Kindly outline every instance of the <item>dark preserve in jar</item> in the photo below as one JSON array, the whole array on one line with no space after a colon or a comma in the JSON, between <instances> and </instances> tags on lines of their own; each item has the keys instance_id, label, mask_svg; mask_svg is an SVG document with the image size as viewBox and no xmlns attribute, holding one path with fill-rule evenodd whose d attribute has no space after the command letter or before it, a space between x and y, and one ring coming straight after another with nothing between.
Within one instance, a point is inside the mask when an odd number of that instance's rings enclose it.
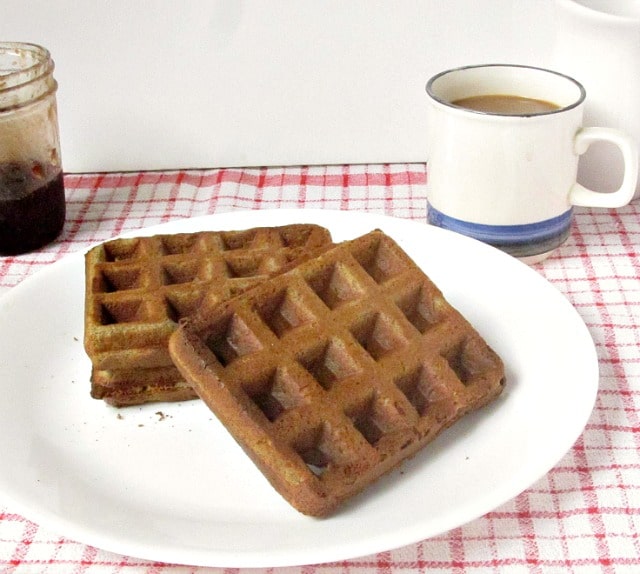
<instances>
[{"instance_id":1,"label":"dark preserve in jar","mask_svg":"<svg viewBox=\"0 0 640 574\"><path fill-rule=\"evenodd\" d=\"M56 97L57 83L53 75L54 63L48 50L35 44L15 42L0 42L0 256L15 255L35 250L53 241L61 232L65 219L65 195L60 147Z\"/></svg>"},{"instance_id":2,"label":"dark preserve in jar","mask_svg":"<svg viewBox=\"0 0 640 574\"><path fill-rule=\"evenodd\" d=\"M65 219L65 196L62 170L50 174L47 169L37 163L12 163L0 163L0 255L13 255L34 250L54 240L61 232Z\"/></svg>"}]
</instances>

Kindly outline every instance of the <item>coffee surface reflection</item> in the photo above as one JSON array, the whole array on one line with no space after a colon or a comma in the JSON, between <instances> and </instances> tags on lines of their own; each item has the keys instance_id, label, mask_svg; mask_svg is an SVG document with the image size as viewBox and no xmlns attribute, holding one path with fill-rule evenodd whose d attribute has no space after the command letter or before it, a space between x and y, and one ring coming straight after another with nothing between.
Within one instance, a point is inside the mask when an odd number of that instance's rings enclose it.
<instances>
[{"instance_id":1,"label":"coffee surface reflection","mask_svg":"<svg viewBox=\"0 0 640 574\"><path fill-rule=\"evenodd\" d=\"M548 113L560 109L559 105L548 101L519 96L511 95L492 94L467 97L450 102L456 106L480 112L504 115L521 115L525 116L537 114Z\"/></svg>"}]
</instances>

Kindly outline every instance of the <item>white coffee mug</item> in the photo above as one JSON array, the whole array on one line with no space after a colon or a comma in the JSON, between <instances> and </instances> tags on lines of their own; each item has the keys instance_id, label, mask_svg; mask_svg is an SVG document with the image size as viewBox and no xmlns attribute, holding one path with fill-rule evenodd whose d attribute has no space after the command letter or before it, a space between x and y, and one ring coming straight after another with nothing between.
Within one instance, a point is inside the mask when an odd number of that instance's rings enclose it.
<instances>
[{"instance_id":1,"label":"white coffee mug","mask_svg":"<svg viewBox=\"0 0 640 574\"><path fill-rule=\"evenodd\" d=\"M584 119L587 124L605 126L623 130L640 142L640 2L636 0L554 0L554 15L555 37L551 67L576 79L585 87L588 95L585 105ZM591 148L579 166L578 179L582 184L603 191L611 191L617 188L622 178L623 162L615 146L598 145ZM636 187L636 198L640 193L640 187Z\"/></svg>"},{"instance_id":2,"label":"white coffee mug","mask_svg":"<svg viewBox=\"0 0 640 574\"><path fill-rule=\"evenodd\" d=\"M437 74L427 84L428 104L427 198L428 202L428 219L431 224L456 231L495 246L529 263L541 261L565 241L570 232L574 206L621 207L632 199L638 175L638 151L634 140L617 130L582 126L585 90L579 82L560 73L530 66L493 64L458 68ZM579 156L595 141L610 142L619 148L625 163L624 179L619 189L611 193L601 193L587 189L576 182ZM464 98L484 95L515 96L554 103L557 109L526 115L475 111L453 103Z\"/></svg>"}]
</instances>

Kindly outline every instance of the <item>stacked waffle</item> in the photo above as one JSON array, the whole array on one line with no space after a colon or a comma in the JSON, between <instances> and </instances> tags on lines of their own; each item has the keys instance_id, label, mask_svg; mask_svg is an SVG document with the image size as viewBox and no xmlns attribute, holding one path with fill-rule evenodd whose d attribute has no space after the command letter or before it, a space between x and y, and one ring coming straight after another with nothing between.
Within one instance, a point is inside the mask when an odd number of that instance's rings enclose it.
<instances>
[{"instance_id":1,"label":"stacked waffle","mask_svg":"<svg viewBox=\"0 0 640 574\"><path fill-rule=\"evenodd\" d=\"M504 385L504 364L469 323L444 298L440 291L391 238L377 230L357 239L340 244L282 274L271 277L239 295L221 302L218 297L205 297L197 311L182 322L168 343L171 357L179 372L203 399L279 493L302 513L325 517L346 500L410 456L467 413L487 404L499 395Z\"/></svg>"},{"instance_id":2,"label":"stacked waffle","mask_svg":"<svg viewBox=\"0 0 640 574\"><path fill-rule=\"evenodd\" d=\"M172 401L196 398L196 392L175 367L168 351L168 341L181 319L191 314L201 306L209 307L232 297L322 251L331 245L331 235L324 227L308 224L297 224L271 228L256 228L239 231L216 231L111 240L94 248L86 253L85 320L85 349L92 362L91 395L115 406L131 405L154 401Z\"/></svg>"}]
</instances>

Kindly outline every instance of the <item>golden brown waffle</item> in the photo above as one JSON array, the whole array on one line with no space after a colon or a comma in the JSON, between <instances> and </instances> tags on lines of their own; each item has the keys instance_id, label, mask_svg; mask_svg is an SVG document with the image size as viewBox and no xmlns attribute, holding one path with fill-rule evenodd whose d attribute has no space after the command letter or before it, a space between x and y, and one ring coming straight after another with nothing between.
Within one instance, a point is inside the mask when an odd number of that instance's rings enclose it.
<instances>
[{"instance_id":1,"label":"golden brown waffle","mask_svg":"<svg viewBox=\"0 0 640 574\"><path fill-rule=\"evenodd\" d=\"M168 340L181 318L190 314L206 300L217 302L226 299L253 286L268 277L307 257L317 249L331 245L330 233L325 228L309 223L270 228L256 228L240 231L215 231L111 240L92 249L86 254L85 337L85 348L95 370L128 370L171 366L172 362L167 349Z\"/></svg>"},{"instance_id":2,"label":"golden brown waffle","mask_svg":"<svg viewBox=\"0 0 640 574\"><path fill-rule=\"evenodd\" d=\"M218 306L209 303L180 325L168 345L176 366L281 495L303 514L326 516L342 503L417 451L462 416L499 396L504 384L504 364L470 324L444 298L440 291L391 238L378 230L341 245Z\"/></svg>"}]
</instances>

